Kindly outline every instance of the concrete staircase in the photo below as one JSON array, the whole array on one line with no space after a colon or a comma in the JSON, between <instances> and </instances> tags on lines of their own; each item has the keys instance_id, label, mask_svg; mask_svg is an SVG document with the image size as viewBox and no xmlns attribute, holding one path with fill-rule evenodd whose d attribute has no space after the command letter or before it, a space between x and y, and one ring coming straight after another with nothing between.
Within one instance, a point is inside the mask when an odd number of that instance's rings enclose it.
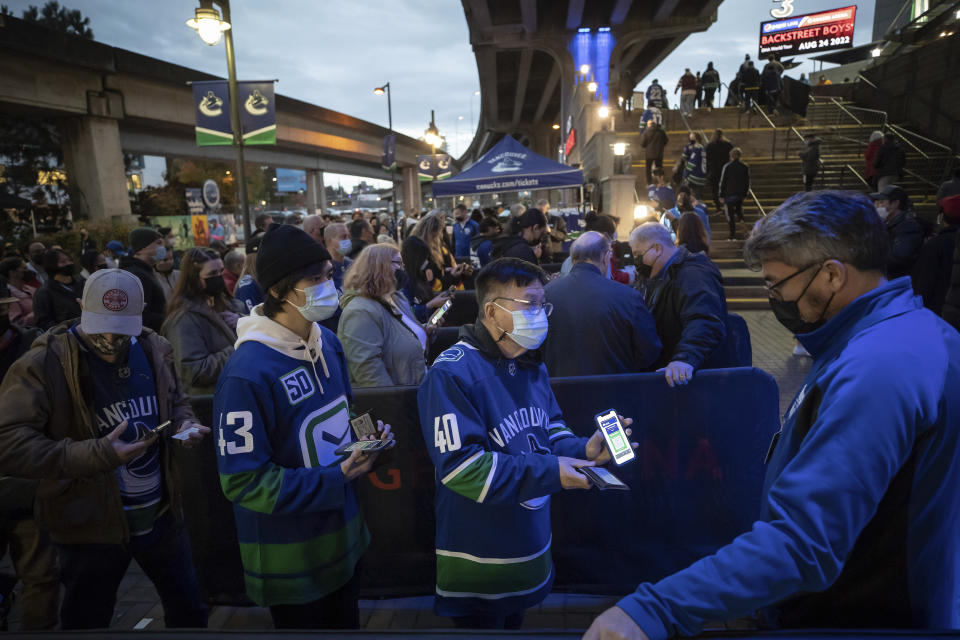
<instances>
[{"instance_id":1,"label":"concrete staircase","mask_svg":"<svg viewBox=\"0 0 960 640\"><path fill-rule=\"evenodd\" d=\"M705 196L711 215L711 257L723 273L728 306L732 310L769 309L765 288L758 274L747 269L742 256L743 240L758 219L804 188L799 154L803 147L803 136L812 132L821 137L821 170L814 184L814 189L846 189L868 193L870 189L862 179L865 169L863 156L870 134L885 124L885 116L843 101L817 98L809 107L806 119L783 113L768 119L757 113L742 113L736 108L699 110L685 121L675 109L665 112L665 125L670 139L664 157L668 172L680 156L690 129L702 132L707 141L716 128L722 128L727 138L743 150L743 159L751 168L752 189L756 197L744 203L744 223L738 224L736 241L729 242L726 219L713 205L711 193ZM901 143L907 153L907 176L898 184L910 194L919 215L931 219L936 217L935 191L949 166L950 156L940 149L906 137ZM616 125L619 138L632 143L633 171L637 177L638 193L643 199L646 188L643 153L638 144L639 114L617 117Z\"/></svg>"}]
</instances>

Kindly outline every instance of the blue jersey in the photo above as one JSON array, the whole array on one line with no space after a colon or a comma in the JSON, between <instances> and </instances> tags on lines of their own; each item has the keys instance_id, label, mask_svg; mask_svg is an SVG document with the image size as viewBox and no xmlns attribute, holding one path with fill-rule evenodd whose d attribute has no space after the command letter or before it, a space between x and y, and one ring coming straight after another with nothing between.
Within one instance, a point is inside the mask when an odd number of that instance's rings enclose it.
<instances>
[{"instance_id":1,"label":"blue jersey","mask_svg":"<svg viewBox=\"0 0 960 640\"><path fill-rule=\"evenodd\" d=\"M462 225L459 221L455 222L453 226L454 246L454 252L456 257L465 257L470 255L470 241L478 232L478 222L468 218Z\"/></svg>"},{"instance_id":2,"label":"blue jersey","mask_svg":"<svg viewBox=\"0 0 960 640\"><path fill-rule=\"evenodd\" d=\"M440 616L517 613L544 600L553 583L549 495L561 489L557 455L584 458L586 440L575 436L564 423L543 364L503 358L488 332L479 324L461 329L461 341L439 356L425 378L418 393L419 416L426 445L436 469L436 548L437 562L436 611Z\"/></svg>"},{"instance_id":3,"label":"blue jersey","mask_svg":"<svg viewBox=\"0 0 960 640\"><path fill-rule=\"evenodd\" d=\"M348 420L351 395L343 349L335 335L315 323L306 342L279 324L261 315L261 306L238 322L238 346L221 373L214 400L215 442L221 486L226 497L233 502L247 593L259 606L310 603L340 588L352 577L356 564L370 540L351 485L345 482L335 450L352 439Z\"/></svg>"},{"instance_id":4,"label":"blue jersey","mask_svg":"<svg viewBox=\"0 0 960 640\"><path fill-rule=\"evenodd\" d=\"M249 314L253 308L265 301L262 289L250 274L245 274L238 282L233 296L244 304L247 314Z\"/></svg>"}]
</instances>

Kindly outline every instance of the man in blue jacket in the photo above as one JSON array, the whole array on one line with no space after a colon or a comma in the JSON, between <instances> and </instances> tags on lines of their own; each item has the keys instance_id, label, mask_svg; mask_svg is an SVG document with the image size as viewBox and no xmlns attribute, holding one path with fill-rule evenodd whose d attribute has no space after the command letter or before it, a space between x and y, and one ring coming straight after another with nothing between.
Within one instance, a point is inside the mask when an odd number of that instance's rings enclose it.
<instances>
[{"instance_id":1,"label":"man in blue jacket","mask_svg":"<svg viewBox=\"0 0 960 640\"><path fill-rule=\"evenodd\" d=\"M452 617L457 628L519 629L526 609L540 603L550 592L554 576L551 549L550 494L563 490L590 487L578 467L607 463L610 455L598 430L590 439L576 437L565 423L551 389L545 366L527 352L538 348L546 335L551 306L544 298L545 272L535 265L513 257L495 260L481 270L476 281L480 313L476 323L461 328L460 341L437 358L418 391L419 417L427 449L436 469L437 575L435 612Z\"/></svg>"},{"instance_id":2,"label":"man in blue jacket","mask_svg":"<svg viewBox=\"0 0 960 640\"><path fill-rule=\"evenodd\" d=\"M462 203L458 203L454 210L455 222L453 226L454 246L454 252L456 257L466 257L470 256L470 246L472 238L478 234L478 223L470 218L467 207Z\"/></svg>"},{"instance_id":3,"label":"man in blue jacket","mask_svg":"<svg viewBox=\"0 0 960 640\"><path fill-rule=\"evenodd\" d=\"M598 618L584 637L591 639L662 638L697 633L706 621L741 617L763 608L771 621L784 627L959 628L960 620L960 509L957 498L960 487L960 394L960 335L914 297L908 277L887 282L883 271L890 245L881 219L865 196L819 190L794 196L758 224L744 248L749 264L761 267L774 313L812 355L815 361L768 452L760 521L726 547L655 584L644 584Z\"/></svg>"},{"instance_id":4,"label":"man in blue jacket","mask_svg":"<svg viewBox=\"0 0 960 640\"><path fill-rule=\"evenodd\" d=\"M547 301L553 305L554 311L550 319L550 330L543 348L544 361L551 377L632 373L648 371L660 355L661 345L653 319L644 302L642 294L636 289L610 279L610 266L613 255L610 242L602 233L587 231L571 245L572 268L569 274L550 283L545 289Z\"/></svg>"}]
</instances>

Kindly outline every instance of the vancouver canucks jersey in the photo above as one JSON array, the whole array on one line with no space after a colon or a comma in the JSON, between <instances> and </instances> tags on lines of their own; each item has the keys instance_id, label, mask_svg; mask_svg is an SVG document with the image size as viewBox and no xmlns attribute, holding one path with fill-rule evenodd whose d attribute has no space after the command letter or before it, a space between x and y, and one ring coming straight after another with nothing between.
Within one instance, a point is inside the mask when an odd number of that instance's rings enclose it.
<instances>
[{"instance_id":1,"label":"vancouver canucks jersey","mask_svg":"<svg viewBox=\"0 0 960 640\"><path fill-rule=\"evenodd\" d=\"M421 427L436 471L437 489L436 500L437 614L447 616L515 613L541 602L549 592L553 581L549 495L561 489L557 455L584 458L586 439L578 438L566 427L550 386L545 366L502 358L488 333L479 325L462 329L462 340L439 356L420 387L418 398Z\"/></svg>"},{"instance_id":2,"label":"vancouver canucks jersey","mask_svg":"<svg viewBox=\"0 0 960 640\"><path fill-rule=\"evenodd\" d=\"M352 439L348 421L351 395L343 349L333 333L316 325L313 340L291 348L289 335L274 336L283 328L258 314L258 306L250 317L241 320L241 341L220 377L214 401L215 442L222 490L233 503L248 596L260 606L310 603L338 589L353 576L355 565L368 545L369 537L351 485L345 482L334 450ZM253 337L245 342L244 330Z\"/></svg>"}]
</instances>

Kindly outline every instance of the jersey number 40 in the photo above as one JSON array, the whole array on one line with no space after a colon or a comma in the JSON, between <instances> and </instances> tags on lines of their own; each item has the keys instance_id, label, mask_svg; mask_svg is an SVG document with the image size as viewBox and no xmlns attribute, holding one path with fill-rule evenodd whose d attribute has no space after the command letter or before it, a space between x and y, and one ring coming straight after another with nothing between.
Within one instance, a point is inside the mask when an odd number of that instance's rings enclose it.
<instances>
[{"instance_id":1,"label":"jersey number 40","mask_svg":"<svg viewBox=\"0 0 960 640\"><path fill-rule=\"evenodd\" d=\"M435 445L441 453L458 450L461 446L461 442L456 415L449 413L435 418L434 427L434 435Z\"/></svg>"}]
</instances>

